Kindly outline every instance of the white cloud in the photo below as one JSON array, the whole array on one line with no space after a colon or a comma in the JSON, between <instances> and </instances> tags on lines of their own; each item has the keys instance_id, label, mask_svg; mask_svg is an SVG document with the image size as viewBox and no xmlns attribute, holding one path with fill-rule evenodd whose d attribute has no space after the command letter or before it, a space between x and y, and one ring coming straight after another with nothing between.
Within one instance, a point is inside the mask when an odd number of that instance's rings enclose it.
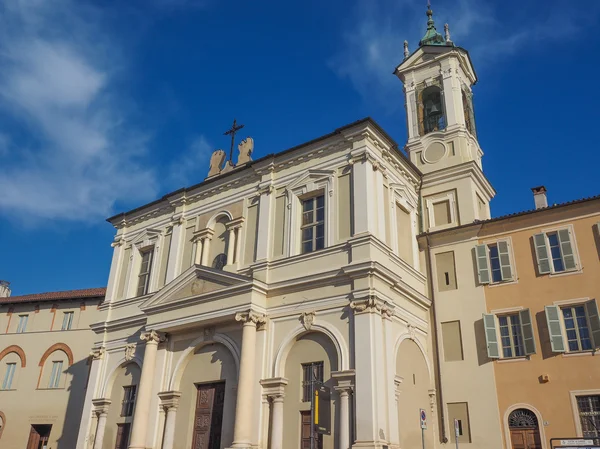
<instances>
[{"instance_id":1,"label":"white cloud","mask_svg":"<svg viewBox=\"0 0 600 449\"><path fill-rule=\"evenodd\" d=\"M148 136L136 130L127 120L127 105L114 86L115 76L114 67L119 67L118 50L104 31L101 12L74 0L9 0L3 6L5 11L0 23L0 110L25 129L28 141L7 135L12 154L0 167L0 214L29 223L45 219L96 221L112 214L115 201L137 203L154 197L158 188L153 171L143 165L140 158L145 154Z\"/></svg>"},{"instance_id":2,"label":"white cloud","mask_svg":"<svg viewBox=\"0 0 600 449\"><path fill-rule=\"evenodd\" d=\"M436 29L443 34L443 24L449 22L452 40L469 51L480 73L491 63L516 53L534 50L539 43L551 44L563 39L571 39L593 26L600 13L600 5L590 5L578 0L572 2L552 1L546 2L542 8L532 4L530 8L510 8L509 19L502 2L491 3L480 0L455 0L445 3L436 0L433 6ZM402 99L398 98L399 82L392 74L393 68L403 60L403 41L408 39L410 52L414 51L426 30L425 3L408 0L358 0L343 34L343 45L330 61L330 66L340 77L349 79L357 90L366 100L375 102L391 111L402 106ZM391 102L389 98L397 98L397 102ZM587 12L582 18L582 9Z\"/></svg>"},{"instance_id":3,"label":"white cloud","mask_svg":"<svg viewBox=\"0 0 600 449\"><path fill-rule=\"evenodd\" d=\"M187 150L176 159L172 163L169 168L168 183L175 188L192 185L200 182L204 180L208 174L210 157L214 149L203 135L195 138Z\"/></svg>"}]
</instances>

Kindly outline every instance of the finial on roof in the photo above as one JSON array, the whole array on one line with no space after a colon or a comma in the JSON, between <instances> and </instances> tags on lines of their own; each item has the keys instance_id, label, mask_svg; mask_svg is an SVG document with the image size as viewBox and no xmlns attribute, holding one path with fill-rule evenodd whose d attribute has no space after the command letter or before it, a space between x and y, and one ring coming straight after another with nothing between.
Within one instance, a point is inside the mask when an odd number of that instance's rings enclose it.
<instances>
[{"instance_id":1,"label":"finial on roof","mask_svg":"<svg viewBox=\"0 0 600 449\"><path fill-rule=\"evenodd\" d=\"M450 35L449 25L447 22L444 26L445 35L445 39L447 43L452 43Z\"/></svg>"},{"instance_id":2,"label":"finial on roof","mask_svg":"<svg viewBox=\"0 0 600 449\"><path fill-rule=\"evenodd\" d=\"M433 10L432 12L430 1L428 0L427 9L426 15L428 16L427 25L427 31L425 35L419 43L419 46L428 45L444 45L445 43L444 39L441 34L437 32L434 22L433 17Z\"/></svg>"},{"instance_id":3,"label":"finial on roof","mask_svg":"<svg viewBox=\"0 0 600 449\"><path fill-rule=\"evenodd\" d=\"M408 42L406 39L404 42L404 59L408 58L409 55Z\"/></svg>"}]
</instances>

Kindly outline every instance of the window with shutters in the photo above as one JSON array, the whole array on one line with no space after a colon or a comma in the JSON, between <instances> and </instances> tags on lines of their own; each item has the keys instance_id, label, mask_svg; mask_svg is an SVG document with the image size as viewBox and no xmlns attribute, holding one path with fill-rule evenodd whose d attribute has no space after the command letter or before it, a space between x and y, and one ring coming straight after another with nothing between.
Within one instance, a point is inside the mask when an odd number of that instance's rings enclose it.
<instances>
[{"instance_id":1,"label":"window with shutters","mask_svg":"<svg viewBox=\"0 0 600 449\"><path fill-rule=\"evenodd\" d=\"M576 396L578 412L581 424L582 433L584 438L600 438L600 395L588 395L584 396Z\"/></svg>"},{"instance_id":2,"label":"window with shutters","mask_svg":"<svg viewBox=\"0 0 600 449\"><path fill-rule=\"evenodd\" d=\"M478 280L479 284L496 284L510 282L515 279L514 268L511 262L513 260L511 252L510 244L508 240L501 240L493 243L477 245L475 248L475 258L477 266Z\"/></svg>"},{"instance_id":3,"label":"window with shutters","mask_svg":"<svg viewBox=\"0 0 600 449\"><path fill-rule=\"evenodd\" d=\"M552 231L535 234L533 237L538 275L560 273L578 270L578 262L572 228L569 227Z\"/></svg>"},{"instance_id":4,"label":"window with shutters","mask_svg":"<svg viewBox=\"0 0 600 449\"><path fill-rule=\"evenodd\" d=\"M553 352L573 352L594 351L600 348L600 319L596 300L591 300L584 303L578 303L548 306L545 307L545 311L552 349Z\"/></svg>"},{"instance_id":5,"label":"window with shutters","mask_svg":"<svg viewBox=\"0 0 600 449\"><path fill-rule=\"evenodd\" d=\"M324 195L321 195L302 200L302 213L301 236L301 243L302 253L306 253L318 250L323 249L325 245L325 202Z\"/></svg>"},{"instance_id":6,"label":"window with shutters","mask_svg":"<svg viewBox=\"0 0 600 449\"><path fill-rule=\"evenodd\" d=\"M483 318L488 357L493 359L525 357L536 353L536 346L532 319L531 314L529 309L522 309L521 311L494 315L496 314L484 314Z\"/></svg>"}]
</instances>

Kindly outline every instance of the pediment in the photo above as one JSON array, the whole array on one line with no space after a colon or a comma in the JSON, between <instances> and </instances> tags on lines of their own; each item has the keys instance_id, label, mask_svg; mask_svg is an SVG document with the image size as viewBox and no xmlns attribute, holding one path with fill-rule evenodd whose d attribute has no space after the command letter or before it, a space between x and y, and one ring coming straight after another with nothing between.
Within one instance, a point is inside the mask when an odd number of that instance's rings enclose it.
<instances>
[{"instance_id":1,"label":"pediment","mask_svg":"<svg viewBox=\"0 0 600 449\"><path fill-rule=\"evenodd\" d=\"M287 190L293 191L305 187L309 191L315 189L315 184L319 183L323 181L327 181L336 173L332 170L315 170L313 169L306 172L287 186Z\"/></svg>"},{"instance_id":2,"label":"pediment","mask_svg":"<svg viewBox=\"0 0 600 449\"><path fill-rule=\"evenodd\" d=\"M137 235L131 242L131 244L139 248L143 248L153 246L156 242L162 231L156 229L148 228Z\"/></svg>"},{"instance_id":3,"label":"pediment","mask_svg":"<svg viewBox=\"0 0 600 449\"><path fill-rule=\"evenodd\" d=\"M248 277L215 269L200 265L194 265L187 270L163 288L141 305L142 310L177 301L182 299L195 297L214 292L233 286L251 283L252 279Z\"/></svg>"}]
</instances>

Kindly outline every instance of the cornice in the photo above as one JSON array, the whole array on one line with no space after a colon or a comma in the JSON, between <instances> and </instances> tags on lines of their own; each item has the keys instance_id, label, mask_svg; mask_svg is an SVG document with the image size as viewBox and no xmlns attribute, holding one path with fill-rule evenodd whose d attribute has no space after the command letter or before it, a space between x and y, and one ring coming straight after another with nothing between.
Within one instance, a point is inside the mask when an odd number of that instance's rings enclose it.
<instances>
[{"instance_id":1,"label":"cornice","mask_svg":"<svg viewBox=\"0 0 600 449\"><path fill-rule=\"evenodd\" d=\"M141 326L146 325L147 317L144 313L143 315L139 315L122 318L116 320L106 321L91 324L90 327L95 333L112 332L119 330L137 326Z\"/></svg>"},{"instance_id":2,"label":"cornice","mask_svg":"<svg viewBox=\"0 0 600 449\"><path fill-rule=\"evenodd\" d=\"M440 169L430 173L425 174L423 177L423 188L425 188L448 182L450 178L454 179L469 178L475 178L479 185L490 197L494 197L496 193L495 189L491 185L483 173L480 167L474 161L470 161L461 164Z\"/></svg>"}]
</instances>

